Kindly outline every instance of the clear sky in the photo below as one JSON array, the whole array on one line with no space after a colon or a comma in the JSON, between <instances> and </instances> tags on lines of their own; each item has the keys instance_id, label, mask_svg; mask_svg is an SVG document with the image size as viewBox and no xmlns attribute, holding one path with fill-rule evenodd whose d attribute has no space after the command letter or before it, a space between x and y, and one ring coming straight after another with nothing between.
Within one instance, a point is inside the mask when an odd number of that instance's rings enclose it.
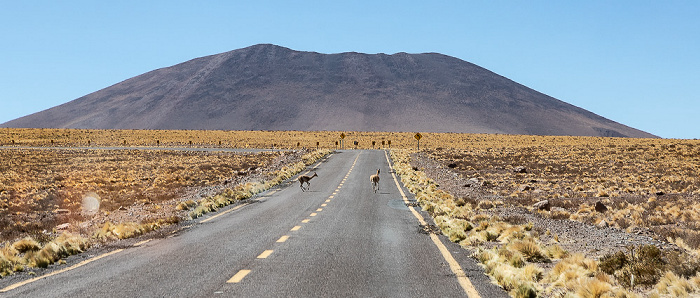
<instances>
[{"instance_id":1,"label":"clear sky","mask_svg":"<svg viewBox=\"0 0 700 298\"><path fill-rule=\"evenodd\" d=\"M700 139L700 1L596 1L296 1L64 1L0 0L0 123L61 104L143 73L199 57L233 50L260 43L270 43L298 50L326 53L354 52L391 54L399 52L417 53L438 52L476 64L536 90L618 122L667 138Z\"/></svg>"}]
</instances>

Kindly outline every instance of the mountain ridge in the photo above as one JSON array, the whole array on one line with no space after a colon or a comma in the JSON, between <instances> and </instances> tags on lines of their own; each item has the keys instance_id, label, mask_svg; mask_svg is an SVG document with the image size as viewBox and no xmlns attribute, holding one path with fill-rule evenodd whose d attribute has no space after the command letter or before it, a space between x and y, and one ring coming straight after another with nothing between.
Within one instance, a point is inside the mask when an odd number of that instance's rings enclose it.
<instances>
[{"instance_id":1,"label":"mountain ridge","mask_svg":"<svg viewBox=\"0 0 700 298\"><path fill-rule=\"evenodd\" d=\"M329 54L297 51L270 44L260 44L223 53L196 58L171 66L150 71L52 108L4 123L2 127L88 128L101 129L204 129L227 130L323 130L346 131L407 131L632 137L657 137L650 134L621 124L539 92L464 60L438 53L409 54L404 52L392 54L367 54L352 52Z\"/></svg>"}]
</instances>

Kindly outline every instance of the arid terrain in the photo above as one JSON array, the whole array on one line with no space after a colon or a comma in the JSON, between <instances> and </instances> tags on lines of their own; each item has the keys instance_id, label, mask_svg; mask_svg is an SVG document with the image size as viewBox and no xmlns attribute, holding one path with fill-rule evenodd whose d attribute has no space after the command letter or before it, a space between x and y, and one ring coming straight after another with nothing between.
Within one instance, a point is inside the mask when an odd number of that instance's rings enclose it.
<instances>
[{"instance_id":1,"label":"arid terrain","mask_svg":"<svg viewBox=\"0 0 700 298\"><path fill-rule=\"evenodd\" d=\"M488 274L514 296L581 297L667 297L697 294L700 284L699 194L700 140L684 140L423 133L418 151L414 133L343 132L347 149L375 148L391 148L393 162L406 187L416 195L417 204L432 215L436 226L425 231L442 233L472 252L485 267ZM4 129L0 137L3 166L0 196L1 232L5 255L14 251L15 257L33 254L31 240L41 246L67 234L80 235L85 243L96 243L136 235L208 212L219 206L244 198L296 172L312 151L303 147L335 149L341 132L144 131ZM292 149L251 153L153 150L142 147L220 148L250 147ZM17 260L3 274L24 270L44 263ZM96 213L85 208L85 197L99 197L100 207ZM142 232L134 234L122 233L123 225L138 224ZM105 151L97 146L115 146L123 149Z\"/></svg>"},{"instance_id":2,"label":"arid terrain","mask_svg":"<svg viewBox=\"0 0 700 298\"><path fill-rule=\"evenodd\" d=\"M164 149L154 148L130 148L126 147L103 149L92 147L76 148L54 141L54 147L21 147L16 144L0 149L0 157L3 161L0 176L0 276L37 267L44 267L94 246L120 239L131 238L217 210L222 207L246 199L291 177L310 163L326 154L328 150L278 150L198 151L194 146ZM49 141L40 144L50 146L52 140L68 140L70 134L64 133L62 139L35 131L20 130L2 136L12 135L24 141L35 137ZM95 139L110 139L110 133L86 131L104 136ZM71 139L70 144L80 143L80 139Z\"/></svg>"},{"instance_id":3,"label":"arid terrain","mask_svg":"<svg viewBox=\"0 0 700 298\"><path fill-rule=\"evenodd\" d=\"M700 247L700 236L697 231L700 218L698 165L700 150L697 140L672 140L514 136L488 136L489 142L466 142L461 146L426 149L406 156L412 170L419 174L413 181L421 205L432 214L443 233L466 248L473 250L494 280L516 296L527 296L534 293L541 296L564 297L574 294L585 297L618 296L635 296L670 297L697 294ZM531 246L522 248L524 242Z\"/></svg>"}]
</instances>

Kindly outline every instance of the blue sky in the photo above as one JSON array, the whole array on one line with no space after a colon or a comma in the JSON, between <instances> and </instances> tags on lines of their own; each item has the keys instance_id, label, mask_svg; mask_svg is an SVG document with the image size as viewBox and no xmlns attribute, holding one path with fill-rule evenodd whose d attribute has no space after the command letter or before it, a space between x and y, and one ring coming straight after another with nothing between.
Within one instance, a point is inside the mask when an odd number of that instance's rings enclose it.
<instances>
[{"instance_id":1,"label":"blue sky","mask_svg":"<svg viewBox=\"0 0 700 298\"><path fill-rule=\"evenodd\" d=\"M621 123L667 138L700 139L700 1L264 1L29 1L0 1L0 123L61 104L151 70L169 66L198 57L229 51L260 43L271 43L297 50L333 53L353 51L366 53L437 52L469 61L536 90Z\"/></svg>"}]
</instances>

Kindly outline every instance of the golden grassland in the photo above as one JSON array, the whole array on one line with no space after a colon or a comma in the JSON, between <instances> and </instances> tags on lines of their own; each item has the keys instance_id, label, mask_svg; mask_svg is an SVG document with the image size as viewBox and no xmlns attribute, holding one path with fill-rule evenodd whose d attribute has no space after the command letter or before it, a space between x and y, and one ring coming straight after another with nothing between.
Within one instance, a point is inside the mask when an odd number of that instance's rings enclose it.
<instances>
[{"instance_id":1,"label":"golden grassland","mask_svg":"<svg viewBox=\"0 0 700 298\"><path fill-rule=\"evenodd\" d=\"M0 151L0 159L4 160L0 167L0 240L9 240L27 234L50 230L62 221L83 219L81 207L85 195L95 193L100 200L100 212L108 212L137 203L147 204L151 208L159 208L160 203L177 198L188 187L206 186L222 184L233 176L244 174L251 169L267 167L280 152L245 153L132 150L66 149L47 150L43 149L9 149Z\"/></svg>"},{"instance_id":2,"label":"golden grassland","mask_svg":"<svg viewBox=\"0 0 700 298\"><path fill-rule=\"evenodd\" d=\"M90 147L100 145L91 141L89 146L79 146L81 138L70 140L70 130L1 130L2 139L13 138L5 148L0 148L0 207L0 277L30 268L39 267L44 268L56 262L65 263L64 258L83 251L97 243L138 236L166 225L193 218L250 197L290 178L312 163L328 154L330 150L296 151L309 153L301 155L268 151L253 153L152 150L108 150ZM95 230L83 229L81 222L98 217L107 218L110 213L119 213L133 206L139 206L138 211L148 213L142 221L106 222ZM211 186L225 186L218 193L198 200L189 200L177 203L182 195L189 189L207 188ZM97 198L100 210L85 210L85 196ZM100 135L110 141L112 131L82 131L88 134ZM133 140L142 138L134 131L120 131L117 135L137 135ZM56 228L65 223L72 224L69 232ZM103 142L105 146L118 146L121 139L116 143ZM157 217L163 214L186 214L177 216ZM276 160L287 160L275 166L270 165ZM179 144L163 142L163 146L175 146ZM64 139L58 138L57 131L64 135ZM52 139L54 148L33 148L38 147L51 147ZM163 131L159 138L169 133ZM174 209L166 212L160 212L168 208Z\"/></svg>"},{"instance_id":3,"label":"golden grassland","mask_svg":"<svg viewBox=\"0 0 700 298\"><path fill-rule=\"evenodd\" d=\"M697 266L693 269L686 265L693 262L675 253L676 262L669 262L669 256L664 260L660 251L655 246L641 246L632 254L623 253L599 260L587 258L582 253L565 251L557 244L545 244L539 240L536 233L532 233L532 222L522 225L509 223L495 216L488 216L461 198L457 198L439 188L437 184L423 172L410 166L410 152L406 150L392 150L391 154L395 169L404 184L416 197L422 208L433 216L436 224L450 240L474 251L475 258L483 264L487 274L514 297L642 297L686 297L700 290L700 276L697 272ZM645 288L638 287L634 291L635 279Z\"/></svg>"},{"instance_id":4,"label":"golden grassland","mask_svg":"<svg viewBox=\"0 0 700 298\"><path fill-rule=\"evenodd\" d=\"M488 274L514 297L546 296L551 297L677 297L700 293L700 278L698 263L700 240L697 233L700 220L700 178L700 142L693 140L630 139L611 138L466 135L461 141L451 140L453 147L437 146L422 150L422 154L429 156L446 168L451 168L465 178L477 178L488 198L475 202L471 198L455 197L444 191L426 174L410 165L412 151L392 150L392 158L405 186L414 194L424 210L433 216L436 224L451 240L475 251L475 257L483 264ZM512 224L496 216L488 216L481 212L482 208L511 205L525 207L545 217L574 220L596 225L604 221L617 228L631 231L641 228L653 230L658 236L687 249L684 253L664 252L653 246L630 247L628 251L606 256L599 260L589 259L579 252L567 252L557 244L541 243L531 224ZM532 203L548 199L557 211L539 211L532 208ZM608 206L608 212L596 212L593 206L597 200Z\"/></svg>"},{"instance_id":5,"label":"golden grassland","mask_svg":"<svg viewBox=\"0 0 700 298\"><path fill-rule=\"evenodd\" d=\"M462 149L441 149L427 150L426 154L457 171L464 176L482 180L486 190L505 199L505 203L522 206L529 206L538 201L547 200L554 206L563 208L550 212L543 212L545 216L597 224L603 221L617 228L630 231L640 228L650 229L664 238L681 246L700 249L700 199L700 141L689 140L621 139L617 138L601 139L573 139L568 143L559 143L557 138L549 138L554 142L543 142L537 145L525 146L521 143L504 143L500 146ZM596 201L600 201L607 206L608 212L595 212L594 207Z\"/></svg>"},{"instance_id":6,"label":"golden grassland","mask_svg":"<svg viewBox=\"0 0 700 298\"><path fill-rule=\"evenodd\" d=\"M158 219L139 222L107 222L101 227L84 235L64 232L52 237L57 232L36 232L20 240L14 241L3 241L3 245L0 249L0 277L31 268L39 267L44 268L56 262L65 264L65 257L82 252L94 244L119 239L124 239L138 236L166 225L178 222L182 218L158 218ZM251 197L290 178L311 164L329 154L331 150L314 150L300 157L300 161L283 166L279 169L265 173L252 182L232 184L215 195L203 198L197 201L189 200L178 204L174 209L185 211L192 209L187 215L187 219L198 217L205 213L215 211L222 207ZM251 165L254 160L256 165L267 166L266 163L272 156L283 153L256 153L252 154L237 154L252 158L242 160L234 157L229 161L241 165ZM131 159L123 165L126 169L139 161ZM158 209L160 205L149 200L149 206ZM69 219L60 217L52 223L68 221ZM17 212L33 215L38 213L26 210ZM28 224L20 219L18 225ZM108 213L108 211L100 210L100 212ZM79 218L72 221L80 221Z\"/></svg>"}]
</instances>

